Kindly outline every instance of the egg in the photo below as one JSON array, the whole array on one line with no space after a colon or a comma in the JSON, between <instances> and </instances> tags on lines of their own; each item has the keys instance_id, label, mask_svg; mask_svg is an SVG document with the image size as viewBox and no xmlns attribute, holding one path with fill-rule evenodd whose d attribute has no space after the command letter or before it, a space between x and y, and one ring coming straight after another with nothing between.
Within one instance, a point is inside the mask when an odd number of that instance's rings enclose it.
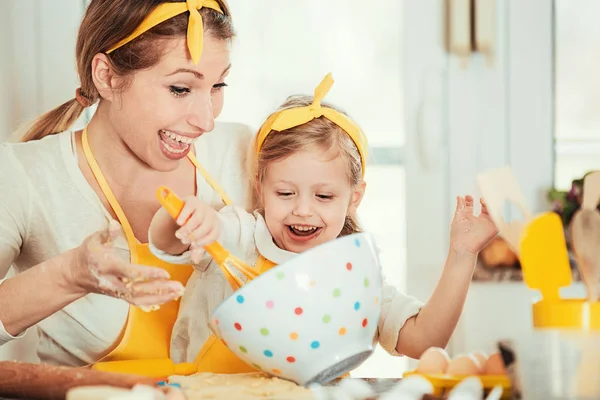
<instances>
[{"instance_id":1,"label":"egg","mask_svg":"<svg viewBox=\"0 0 600 400\"><path fill-rule=\"evenodd\" d=\"M482 367L486 364L488 357L486 354L480 351L475 352L470 354L475 357L478 361L481 367Z\"/></svg>"},{"instance_id":2,"label":"egg","mask_svg":"<svg viewBox=\"0 0 600 400\"><path fill-rule=\"evenodd\" d=\"M506 375L506 369L502 357L500 353L495 353L490 355L485 364L484 363L483 374L488 375Z\"/></svg>"},{"instance_id":3,"label":"egg","mask_svg":"<svg viewBox=\"0 0 600 400\"><path fill-rule=\"evenodd\" d=\"M416 371L422 374L441 374L445 372L449 365L450 359L447 353L444 349L437 347L431 347L422 354L420 359L418 363Z\"/></svg>"},{"instance_id":4,"label":"egg","mask_svg":"<svg viewBox=\"0 0 600 400\"><path fill-rule=\"evenodd\" d=\"M481 365L478 360L474 356L470 355L461 355L451 360L446 371L447 374L454 375L460 375L467 376L478 375L481 373L482 369Z\"/></svg>"}]
</instances>

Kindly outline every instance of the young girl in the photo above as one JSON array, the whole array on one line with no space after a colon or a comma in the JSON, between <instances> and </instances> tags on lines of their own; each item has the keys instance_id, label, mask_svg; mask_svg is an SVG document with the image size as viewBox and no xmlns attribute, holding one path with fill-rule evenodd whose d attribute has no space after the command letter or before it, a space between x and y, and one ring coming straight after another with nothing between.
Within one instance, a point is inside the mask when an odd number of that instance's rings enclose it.
<instances>
[{"instance_id":1,"label":"young girl","mask_svg":"<svg viewBox=\"0 0 600 400\"><path fill-rule=\"evenodd\" d=\"M273 265L282 263L299 253L340 236L361 232L355 214L365 191L364 171L367 154L367 142L362 130L344 114L329 105L322 105L321 101L334 81L329 74L315 91L314 99L306 97L292 97L262 125L255 140L253 168L256 192L253 214L234 206L224 207L218 212L194 197L185 198L185 205L176 222L163 209L159 210L152 221L149 233L155 254L169 262L196 263L196 270L188 282L172 337L171 356L176 362L191 361L204 355L211 337L207 322L212 312L236 287L228 283L221 271L204 253L203 246L217 240L233 253L262 272ZM482 200L482 214L478 217L473 215L473 198L458 198L456 214L452 226L450 253L441 279L430 300L425 305L390 286L384 285L381 317L379 322L377 341L392 355L405 354L416 359L430 346L445 347L459 318L478 253L497 233Z\"/></svg>"}]
</instances>

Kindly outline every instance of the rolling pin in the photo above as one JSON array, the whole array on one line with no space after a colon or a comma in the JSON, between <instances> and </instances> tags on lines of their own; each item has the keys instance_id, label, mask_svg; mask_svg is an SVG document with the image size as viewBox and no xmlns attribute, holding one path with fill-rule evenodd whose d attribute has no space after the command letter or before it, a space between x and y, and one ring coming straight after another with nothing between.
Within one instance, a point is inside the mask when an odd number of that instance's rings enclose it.
<instances>
[{"instance_id":1,"label":"rolling pin","mask_svg":"<svg viewBox=\"0 0 600 400\"><path fill-rule=\"evenodd\" d=\"M105 385L129 389L138 384L154 386L158 383L156 379L141 376L98 371L85 368L60 367L51 365L14 362L0 362L0 398L20 398L46 400L60 399L64 400L69 389L81 386L92 386Z\"/></svg>"}]
</instances>

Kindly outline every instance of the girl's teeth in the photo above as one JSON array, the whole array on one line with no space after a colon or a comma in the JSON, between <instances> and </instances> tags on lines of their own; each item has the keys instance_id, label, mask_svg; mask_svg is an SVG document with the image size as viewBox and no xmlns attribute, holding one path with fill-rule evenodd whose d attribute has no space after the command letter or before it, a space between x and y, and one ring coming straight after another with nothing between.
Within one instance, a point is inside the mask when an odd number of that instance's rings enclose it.
<instances>
[{"instance_id":1,"label":"girl's teeth","mask_svg":"<svg viewBox=\"0 0 600 400\"><path fill-rule=\"evenodd\" d=\"M317 228L317 227L299 226L292 225L292 228L299 231L305 231L316 230Z\"/></svg>"},{"instance_id":2,"label":"girl's teeth","mask_svg":"<svg viewBox=\"0 0 600 400\"><path fill-rule=\"evenodd\" d=\"M163 130L163 133L170 138L186 144L192 144L194 140L195 139L176 134L169 131Z\"/></svg>"}]
</instances>

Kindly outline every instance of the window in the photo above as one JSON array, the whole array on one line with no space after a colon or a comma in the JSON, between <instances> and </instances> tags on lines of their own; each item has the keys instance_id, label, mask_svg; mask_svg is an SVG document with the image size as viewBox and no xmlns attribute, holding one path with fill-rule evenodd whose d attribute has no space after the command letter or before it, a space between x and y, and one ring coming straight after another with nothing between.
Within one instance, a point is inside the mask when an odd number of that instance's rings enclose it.
<instances>
[{"instance_id":1,"label":"window","mask_svg":"<svg viewBox=\"0 0 600 400\"><path fill-rule=\"evenodd\" d=\"M402 2L391 0L372 3L366 8L363 2L356 0L308 0L287 2L270 0L229 0L238 36L233 46L232 71L227 81L225 108L220 119L249 123L255 128L291 94L312 94L315 87L329 71L336 81L326 99L345 111L360 124L368 136L371 154L366 174L368 189L358 214L365 229L374 234L376 241L382 252L381 259L388 282L402 290L406 290L405 251L405 219L404 202L405 185L402 152L404 142L403 125L401 35L401 16ZM354 372L355 376L397 376L406 369L406 359L390 357L379 347L375 355Z\"/></svg>"},{"instance_id":2,"label":"window","mask_svg":"<svg viewBox=\"0 0 600 400\"><path fill-rule=\"evenodd\" d=\"M572 180L580 178L588 171L600 168L600 113L597 108L600 101L600 81L597 74L600 69L599 45L600 41L600 26L596 18L600 11L600 2L593 0L554 0L555 26L555 143L556 153L555 176L555 184L557 188L564 189L570 188Z\"/></svg>"}]
</instances>

